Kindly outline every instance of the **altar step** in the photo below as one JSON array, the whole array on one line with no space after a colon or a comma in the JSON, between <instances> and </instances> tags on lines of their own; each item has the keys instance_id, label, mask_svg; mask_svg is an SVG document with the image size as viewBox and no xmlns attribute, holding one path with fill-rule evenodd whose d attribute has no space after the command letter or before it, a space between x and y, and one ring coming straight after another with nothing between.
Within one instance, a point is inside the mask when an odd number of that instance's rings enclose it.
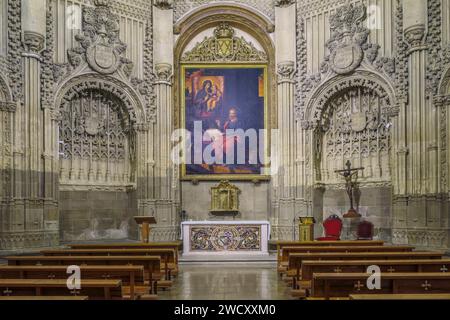
<instances>
[{"instance_id":1,"label":"altar step","mask_svg":"<svg viewBox=\"0 0 450 320\"><path fill-rule=\"evenodd\" d=\"M253 262L262 263L260 262L269 263L276 263L277 259L276 254L264 255L231 254L217 255L192 254L191 254L187 255L181 255L179 259L179 263L205 263L228 262Z\"/></svg>"}]
</instances>

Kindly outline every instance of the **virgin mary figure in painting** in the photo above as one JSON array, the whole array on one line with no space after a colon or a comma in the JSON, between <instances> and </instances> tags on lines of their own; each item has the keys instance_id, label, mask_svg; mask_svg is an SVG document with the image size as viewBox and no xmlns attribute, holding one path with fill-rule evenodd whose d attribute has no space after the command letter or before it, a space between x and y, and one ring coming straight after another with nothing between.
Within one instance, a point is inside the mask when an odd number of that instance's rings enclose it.
<instances>
[{"instance_id":1,"label":"virgin mary figure in painting","mask_svg":"<svg viewBox=\"0 0 450 320\"><path fill-rule=\"evenodd\" d=\"M207 113L212 112L217 106L221 99L222 93L218 87L210 80L205 80L202 85L202 89L197 92L194 99L194 105L199 115L204 115Z\"/></svg>"}]
</instances>

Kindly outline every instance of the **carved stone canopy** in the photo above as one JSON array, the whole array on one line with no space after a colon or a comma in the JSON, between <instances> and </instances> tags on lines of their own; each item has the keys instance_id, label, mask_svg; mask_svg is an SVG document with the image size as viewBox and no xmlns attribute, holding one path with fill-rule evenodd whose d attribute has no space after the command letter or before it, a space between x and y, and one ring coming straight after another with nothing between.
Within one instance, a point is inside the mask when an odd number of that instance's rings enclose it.
<instances>
[{"instance_id":1,"label":"carved stone canopy","mask_svg":"<svg viewBox=\"0 0 450 320\"><path fill-rule=\"evenodd\" d=\"M266 53L255 48L253 44L242 37L235 36L235 30L228 23L224 22L217 26L211 37L205 37L205 39L199 43L197 43L193 49L185 53L182 57L182 62L267 62L267 57Z\"/></svg>"}]
</instances>

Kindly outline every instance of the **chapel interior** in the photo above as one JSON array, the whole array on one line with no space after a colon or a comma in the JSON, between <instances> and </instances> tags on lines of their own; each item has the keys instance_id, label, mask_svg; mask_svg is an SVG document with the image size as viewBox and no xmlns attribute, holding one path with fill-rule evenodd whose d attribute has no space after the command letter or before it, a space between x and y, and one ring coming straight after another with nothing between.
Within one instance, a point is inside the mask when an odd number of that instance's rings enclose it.
<instances>
[{"instance_id":1,"label":"chapel interior","mask_svg":"<svg viewBox=\"0 0 450 320\"><path fill-rule=\"evenodd\" d=\"M450 0L0 0L0 300L217 300L240 299L267 300L359 300L450 299ZM68 267L81 272L81 286L68 286ZM372 288L367 278L378 273Z\"/></svg>"}]
</instances>

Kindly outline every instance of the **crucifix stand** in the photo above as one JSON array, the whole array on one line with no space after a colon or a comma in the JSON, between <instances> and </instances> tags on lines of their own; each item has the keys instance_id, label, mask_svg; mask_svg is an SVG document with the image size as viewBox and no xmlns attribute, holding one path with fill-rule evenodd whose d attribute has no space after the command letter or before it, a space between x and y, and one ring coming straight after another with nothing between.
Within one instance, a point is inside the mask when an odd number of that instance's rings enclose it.
<instances>
[{"instance_id":1,"label":"crucifix stand","mask_svg":"<svg viewBox=\"0 0 450 320\"><path fill-rule=\"evenodd\" d=\"M156 224L156 220L155 217L151 216L135 216L134 218L136 222L140 227L141 231L141 241L144 243L149 243L150 225L151 224Z\"/></svg>"},{"instance_id":2,"label":"crucifix stand","mask_svg":"<svg viewBox=\"0 0 450 320\"><path fill-rule=\"evenodd\" d=\"M349 197L350 203L350 208L347 213L342 216L345 218L357 218L362 216L355 210L354 205L354 196L353 194L356 187L358 176L358 172L365 169L364 167L356 168L351 168L351 161L346 161L346 168L342 170L336 170L335 172L345 178L346 191Z\"/></svg>"}]
</instances>

